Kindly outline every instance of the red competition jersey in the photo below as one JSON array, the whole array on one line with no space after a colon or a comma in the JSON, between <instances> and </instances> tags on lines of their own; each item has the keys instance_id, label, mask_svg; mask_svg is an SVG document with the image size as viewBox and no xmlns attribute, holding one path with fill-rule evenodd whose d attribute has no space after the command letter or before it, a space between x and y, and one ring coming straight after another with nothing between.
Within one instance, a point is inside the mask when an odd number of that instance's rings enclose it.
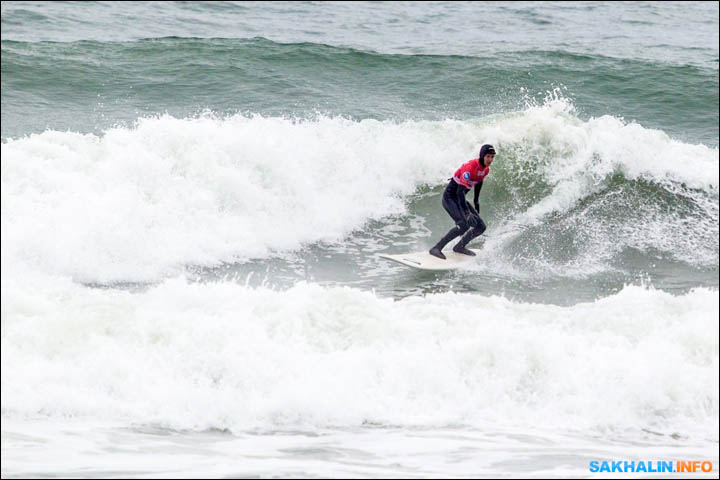
<instances>
[{"instance_id":1,"label":"red competition jersey","mask_svg":"<svg viewBox=\"0 0 720 480\"><path fill-rule=\"evenodd\" d=\"M462 165L455 173L453 177L456 183L465 187L470 188L474 187L477 183L482 182L489 173L490 169L489 165L483 168L480 164L479 158L475 158Z\"/></svg>"}]
</instances>

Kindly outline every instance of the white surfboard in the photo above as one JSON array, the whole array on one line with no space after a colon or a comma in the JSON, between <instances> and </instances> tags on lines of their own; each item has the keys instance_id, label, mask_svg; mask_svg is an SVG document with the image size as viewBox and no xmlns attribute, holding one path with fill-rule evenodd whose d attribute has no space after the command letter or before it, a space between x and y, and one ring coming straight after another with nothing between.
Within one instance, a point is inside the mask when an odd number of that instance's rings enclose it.
<instances>
[{"instance_id":1,"label":"white surfboard","mask_svg":"<svg viewBox=\"0 0 720 480\"><path fill-rule=\"evenodd\" d=\"M447 258L443 260L432 255L427 251L399 254L392 255L386 254L379 254L379 257L398 262L404 265L423 270L446 270L455 269L472 262L476 257L453 252L452 248L448 248L442 252ZM477 254L481 251L478 249L469 249Z\"/></svg>"}]
</instances>

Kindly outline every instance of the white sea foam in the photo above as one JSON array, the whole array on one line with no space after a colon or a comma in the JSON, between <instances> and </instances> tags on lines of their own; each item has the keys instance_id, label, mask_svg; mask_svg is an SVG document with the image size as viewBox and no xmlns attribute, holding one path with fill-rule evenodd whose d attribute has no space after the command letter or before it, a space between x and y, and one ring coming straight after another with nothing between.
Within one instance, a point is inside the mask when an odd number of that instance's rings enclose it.
<instances>
[{"instance_id":1,"label":"white sea foam","mask_svg":"<svg viewBox=\"0 0 720 480\"><path fill-rule=\"evenodd\" d=\"M181 278L169 280L142 293L86 288L69 281L29 276L21 281L2 281L2 399L4 418L80 417L204 430L214 428L237 430L294 426L425 425L468 425L480 427L489 422L519 426L619 433L647 431L718 440L718 291L701 288L679 296L634 285L606 298L569 307L513 302L502 297L447 293L393 300L347 287L328 288L303 282L284 292L232 283L190 283Z\"/></svg>"},{"instance_id":2,"label":"white sea foam","mask_svg":"<svg viewBox=\"0 0 720 480\"><path fill-rule=\"evenodd\" d=\"M472 121L398 122L320 117L313 120L237 116L176 119L169 116L141 119L133 128L117 127L99 136L52 131L2 143L2 268L31 269L71 277L83 282L150 281L175 273L186 264L212 265L222 262L268 257L274 251L292 251L312 242L340 240L371 220L406 211L405 198L423 184L435 186L443 184L459 164L475 155L481 143L493 143L500 150L492 182L502 181L504 167L507 180L526 169L550 187L552 193L507 220L522 225L539 223L549 212L562 212L597 190L611 173L621 173L630 179L642 178L666 185L684 185L681 194L692 188L717 197L718 149L677 142L663 133L607 116L583 121L574 115L569 101L556 98L522 112ZM717 200L710 202L709 227L717 231ZM503 149L516 152L513 163L503 166Z\"/></svg>"},{"instance_id":3,"label":"white sea foam","mask_svg":"<svg viewBox=\"0 0 720 480\"><path fill-rule=\"evenodd\" d=\"M642 179L668 186L680 194L674 186L680 184L684 187L717 195L719 168L719 151L704 145L690 145L674 140L659 130L647 129L636 123L629 124L618 118L608 115L583 121L576 116L574 105L555 91L550 93L542 105L531 105L524 111L512 117L496 122L483 129L483 137L493 138L499 144L513 145L517 153L512 168L529 175L539 176L538 180L552 187L552 193L525 211L524 220L537 223L547 213L566 210L577 202L602 188L609 177L617 173L631 180Z\"/></svg>"}]
</instances>

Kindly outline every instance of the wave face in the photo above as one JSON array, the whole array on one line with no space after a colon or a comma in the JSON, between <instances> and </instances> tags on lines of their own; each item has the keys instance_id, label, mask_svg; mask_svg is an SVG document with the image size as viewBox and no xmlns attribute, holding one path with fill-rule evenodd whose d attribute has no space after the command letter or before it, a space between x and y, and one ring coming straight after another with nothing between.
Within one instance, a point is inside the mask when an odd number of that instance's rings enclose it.
<instances>
[{"instance_id":1,"label":"wave face","mask_svg":"<svg viewBox=\"0 0 720 480\"><path fill-rule=\"evenodd\" d=\"M176 118L168 116L141 119L133 128L117 127L99 135L51 131L3 143L2 190L3 263L97 283L156 281L186 265L208 266L266 258L323 242L336 243L395 215L414 214L430 218L427 225L434 231L447 228L438 197L459 160L468 158L479 148L478 137L494 144L503 154L493 166L492 180L482 194L483 214L491 227L492 262L532 269L535 274L560 274L574 269L587 274L632 252L704 269L718 269L718 149L675 141L663 133L607 116L582 122L568 101L557 97L519 112L468 121L355 121L340 117L319 117L311 121L255 116ZM434 202L415 203L418 193L429 188ZM399 234L393 240L408 240Z\"/></svg>"},{"instance_id":2,"label":"wave face","mask_svg":"<svg viewBox=\"0 0 720 480\"><path fill-rule=\"evenodd\" d=\"M718 292L702 288L681 296L630 286L613 296L571 307L517 303L501 297L446 293L395 301L347 287L330 288L300 283L286 291L244 287L233 282L199 284L174 279L143 293L89 289L71 283L34 279L23 285L3 287L2 405L4 417L94 417L137 424L154 424L173 429L279 429L290 427L357 427L365 425L467 425L483 429L491 425L531 426L606 435L638 435L642 430L718 442ZM28 295L28 283L39 293Z\"/></svg>"}]
</instances>

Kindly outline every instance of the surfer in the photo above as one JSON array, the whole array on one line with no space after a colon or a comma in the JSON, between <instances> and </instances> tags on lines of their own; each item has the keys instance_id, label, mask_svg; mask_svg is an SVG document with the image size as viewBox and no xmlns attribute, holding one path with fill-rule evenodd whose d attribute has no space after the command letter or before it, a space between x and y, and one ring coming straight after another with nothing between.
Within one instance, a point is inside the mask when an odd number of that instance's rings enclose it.
<instances>
[{"instance_id":1,"label":"surfer","mask_svg":"<svg viewBox=\"0 0 720 480\"><path fill-rule=\"evenodd\" d=\"M429 254L442 259L447 259L442 252L443 247L453 239L461 235L465 234L453 248L454 252L475 256L474 252L466 248L467 244L476 237L482 234L487 227L478 214L479 206L478 198L484 180L489 173L491 165L494 159L496 152L492 145L486 144L481 147L479 157L471 160L461 166L450 180L443 194L442 205L455 222L456 224L435 246L430 249ZM474 186L474 208L466 200L465 195Z\"/></svg>"}]
</instances>

